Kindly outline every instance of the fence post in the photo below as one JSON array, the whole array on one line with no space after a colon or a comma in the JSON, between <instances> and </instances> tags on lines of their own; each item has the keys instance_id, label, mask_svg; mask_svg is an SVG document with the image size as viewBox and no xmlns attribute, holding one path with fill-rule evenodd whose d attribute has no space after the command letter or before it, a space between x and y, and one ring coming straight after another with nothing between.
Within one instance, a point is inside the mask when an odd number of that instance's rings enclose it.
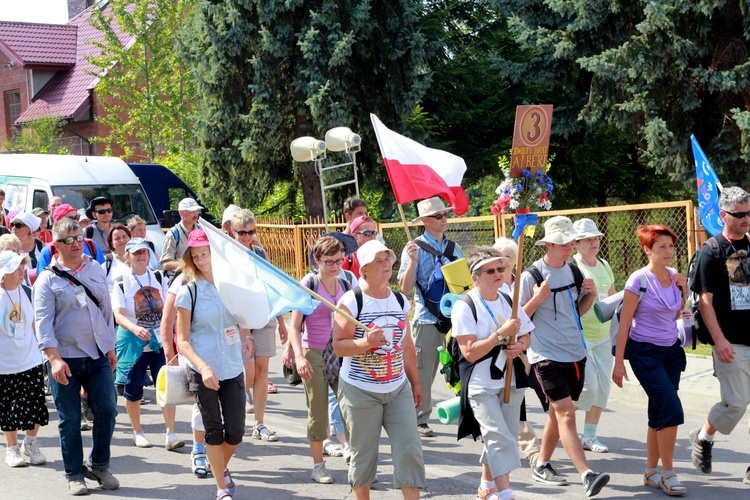
<instances>
[{"instance_id":1,"label":"fence post","mask_svg":"<svg viewBox=\"0 0 750 500\"><path fill-rule=\"evenodd\" d=\"M295 258L295 265L296 279L300 280L304 274L303 269L303 259L302 252L303 254L302 237L302 230L300 226L295 224L293 230L293 238Z\"/></svg>"}]
</instances>

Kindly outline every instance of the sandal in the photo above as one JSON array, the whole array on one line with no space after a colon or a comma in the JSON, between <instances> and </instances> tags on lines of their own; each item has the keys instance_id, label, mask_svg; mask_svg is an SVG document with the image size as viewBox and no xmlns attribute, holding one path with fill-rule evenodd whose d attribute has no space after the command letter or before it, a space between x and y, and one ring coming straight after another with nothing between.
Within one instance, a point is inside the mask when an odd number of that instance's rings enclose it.
<instances>
[{"instance_id":1,"label":"sandal","mask_svg":"<svg viewBox=\"0 0 750 500\"><path fill-rule=\"evenodd\" d=\"M206 478L208 475L208 466L207 457L205 453L191 453L192 465L192 472L199 478Z\"/></svg>"},{"instance_id":2,"label":"sandal","mask_svg":"<svg viewBox=\"0 0 750 500\"><path fill-rule=\"evenodd\" d=\"M484 490L479 487L476 499L479 500L498 500L501 498L497 492L495 487L488 489Z\"/></svg>"},{"instance_id":3,"label":"sandal","mask_svg":"<svg viewBox=\"0 0 750 500\"><path fill-rule=\"evenodd\" d=\"M686 494L686 488L677 479L676 483L672 484L667 481L671 478L676 478L676 473L672 472L672 473L666 475L662 475L662 479L659 483L659 487L669 496L682 496Z\"/></svg>"},{"instance_id":4,"label":"sandal","mask_svg":"<svg viewBox=\"0 0 750 500\"><path fill-rule=\"evenodd\" d=\"M226 486L226 488L232 498L236 493L236 486L232 479L231 474L228 468L224 470L224 474ZM227 481L228 478L228 483Z\"/></svg>"},{"instance_id":5,"label":"sandal","mask_svg":"<svg viewBox=\"0 0 750 500\"><path fill-rule=\"evenodd\" d=\"M278 393L278 390L276 386L270 381L268 381L268 388L267 390L268 394L274 394Z\"/></svg>"},{"instance_id":6,"label":"sandal","mask_svg":"<svg viewBox=\"0 0 750 500\"><path fill-rule=\"evenodd\" d=\"M275 432L272 432L262 423L256 425L253 431L252 436L254 439L267 441L272 442L278 441L278 437L277 437Z\"/></svg>"},{"instance_id":7,"label":"sandal","mask_svg":"<svg viewBox=\"0 0 750 500\"><path fill-rule=\"evenodd\" d=\"M661 475L659 470L653 469L655 470L647 471L644 475L643 480L643 484L650 487L655 488L660 488ZM659 476L659 481L656 481L652 478L654 475Z\"/></svg>"}]
</instances>

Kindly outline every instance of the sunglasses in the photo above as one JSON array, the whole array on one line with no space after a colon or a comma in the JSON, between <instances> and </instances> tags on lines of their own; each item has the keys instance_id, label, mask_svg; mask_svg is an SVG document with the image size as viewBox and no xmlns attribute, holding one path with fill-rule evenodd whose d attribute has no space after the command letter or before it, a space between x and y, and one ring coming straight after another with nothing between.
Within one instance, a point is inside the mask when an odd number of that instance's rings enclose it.
<instances>
[{"instance_id":1,"label":"sunglasses","mask_svg":"<svg viewBox=\"0 0 750 500\"><path fill-rule=\"evenodd\" d=\"M257 231L256 229L254 229L246 231L242 230L235 230L235 233L240 236L250 236L255 235Z\"/></svg>"},{"instance_id":2,"label":"sunglasses","mask_svg":"<svg viewBox=\"0 0 750 500\"><path fill-rule=\"evenodd\" d=\"M365 231L356 231L355 234L360 234L366 237L373 237L378 235L378 231L376 230L367 230Z\"/></svg>"},{"instance_id":3,"label":"sunglasses","mask_svg":"<svg viewBox=\"0 0 750 500\"><path fill-rule=\"evenodd\" d=\"M734 212L726 211L724 212L728 214L735 218L740 219L750 216L750 211L738 212Z\"/></svg>"},{"instance_id":4,"label":"sunglasses","mask_svg":"<svg viewBox=\"0 0 750 500\"><path fill-rule=\"evenodd\" d=\"M66 244L64 245L69 245L73 243L74 241L79 243L83 241L84 239L83 235L81 234L80 234L76 236L70 236L56 240L56 242Z\"/></svg>"},{"instance_id":5,"label":"sunglasses","mask_svg":"<svg viewBox=\"0 0 750 500\"><path fill-rule=\"evenodd\" d=\"M444 218L449 218L448 214L438 214L434 215L426 216L432 218L433 218L439 221L443 219Z\"/></svg>"},{"instance_id":6,"label":"sunglasses","mask_svg":"<svg viewBox=\"0 0 750 500\"><path fill-rule=\"evenodd\" d=\"M495 274L496 272L500 274L504 273L507 269L507 265L506 267L500 267L487 269L482 271L483 273L491 276Z\"/></svg>"},{"instance_id":7,"label":"sunglasses","mask_svg":"<svg viewBox=\"0 0 750 500\"><path fill-rule=\"evenodd\" d=\"M80 215L76 214L77 215L69 216L64 217L67 218L72 219L78 221L80 220Z\"/></svg>"},{"instance_id":8,"label":"sunglasses","mask_svg":"<svg viewBox=\"0 0 750 500\"><path fill-rule=\"evenodd\" d=\"M113 211L112 208L110 208L106 209L94 210L94 213L101 215L114 212Z\"/></svg>"},{"instance_id":9,"label":"sunglasses","mask_svg":"<svg viewBox=\"0 0 750 500\"><path fill-rule=\"evenodd\" d=\"M325 260L319 261L324 265L329 267L333 266L340 265L344 262L344 259L339 259L337 260Z\"/></svg>"},{"instance_id":10,"label":"sunglasses","mask_svg":"<svg viewBox=\"0 0 750 500\"><path fill-rule=\"evenodd\" d=\"M24 223L20 222L12 222L10 225L11 228L20 229L20 228L27 227Z\"/></svg>"}]
</instances>

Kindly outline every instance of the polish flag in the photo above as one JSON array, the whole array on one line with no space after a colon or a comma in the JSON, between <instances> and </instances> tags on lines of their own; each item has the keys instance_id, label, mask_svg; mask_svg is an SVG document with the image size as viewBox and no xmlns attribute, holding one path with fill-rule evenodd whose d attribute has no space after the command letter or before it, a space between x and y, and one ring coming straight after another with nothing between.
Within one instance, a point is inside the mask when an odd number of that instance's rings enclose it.
<instances>
[{"instance_id":1,"label":"polish flag","mask_svg":"<svg viewBox=\"0 0 750 500\"><path fill-rule=\"evenodd\" d=\"M397 203L403 204L436 196L442 197L453 207L456 215L462 215L468 211L469 201L461 185L462 179L467 168L463 159L445 151L429 148L395 132L387 128L375 115L371 114L371 119Z\"/></svg>"}]
</instances>

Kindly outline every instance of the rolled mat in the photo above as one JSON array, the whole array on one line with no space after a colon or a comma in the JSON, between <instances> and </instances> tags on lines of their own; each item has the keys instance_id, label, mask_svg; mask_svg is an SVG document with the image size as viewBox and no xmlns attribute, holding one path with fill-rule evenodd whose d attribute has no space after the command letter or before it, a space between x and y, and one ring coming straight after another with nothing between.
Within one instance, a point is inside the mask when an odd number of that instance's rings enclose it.
<instances>
[{"instance_id":1,"label":"rolled mat","mask_svg":"<svg viewBox=\"0 0 750 500\"><path fill-rule=\"evenodd\" d=\"M465 258L461 258L448 264L444 264L441 269L445 282L450 292L457 294L463 294L471 290L474 286L471 278L471 274Z\"/></svg>"},{"instance_id":2,"label":"rolled mat","mask_svg":"<svg viewBox=\"0 0 750 500\"><path fill-rule=\"evenodd\" d=\"M161 407L185 404L195 404L195 397L190 393L187 372L187 367L181 366L164 365L160 370L157 376L156 385L156 396L157 402Z\"/></svg>"},{"instance_id":3,"label":"rolled mat","mask_svg":"<svg viewBox=\"0 0 750 500\"><path fill-rule=\"evenodd\" d=\"M460 397L456 397L451 399L441 402L436 405L438 419L443 424L450 424L458 421L460 406Z\"/></svg>"},{"instance_id":4,"label":"rolled mat","mask_svg":"<svg viewBox=\"0 0 750 500\"><path fill-rule=\"evenodd\" d=\"M595 314L600 323L604 323L612 319L617 308L623 299L624 291L620 291L594 304L594 308Z\"/></svg>"},{"instance_id":5,"label":"rolled mat","mask_svg":"<svg viewBox=\"0 0 750 500\"><path fill-rule=\"evenodd\" d=\"M456 301L460 300L461 297L462 296L454 293L447 293L441 298L440 305L440 311L443 315L447 317L451 317L452 309Z\"/></svg>"}]
</instances>

